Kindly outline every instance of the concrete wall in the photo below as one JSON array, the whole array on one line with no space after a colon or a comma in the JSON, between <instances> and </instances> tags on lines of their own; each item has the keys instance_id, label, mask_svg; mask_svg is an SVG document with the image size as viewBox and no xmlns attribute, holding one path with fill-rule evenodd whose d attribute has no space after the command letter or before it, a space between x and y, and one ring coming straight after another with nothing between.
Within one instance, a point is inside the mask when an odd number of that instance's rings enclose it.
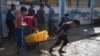
<instances>
[{"instance_id":1,"label":"concrete wall","mask_svg":"<svg viewBox=\"0 0 100 56\"><path fill-rule=\"evenodd\" d=\"M88 0L79 0L79 7L88 7ZM95 7L100 7L100 0L94 0ZM76 7L76 2L77 4L76 0L72 0L72 7Z\"/></svg>"}]
</instances>

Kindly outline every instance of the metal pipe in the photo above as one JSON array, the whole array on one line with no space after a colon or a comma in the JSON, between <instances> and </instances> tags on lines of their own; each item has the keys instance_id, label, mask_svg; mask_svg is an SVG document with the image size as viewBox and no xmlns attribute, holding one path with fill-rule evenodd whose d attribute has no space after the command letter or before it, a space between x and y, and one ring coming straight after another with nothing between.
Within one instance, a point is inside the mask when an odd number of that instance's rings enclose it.
<instances>
[{"instance_id":1,"label":"metal pipe","mask_svg":"<svg viewBox=\"0 0 100 56\"><path fill-rule=\"evenodd\" d=\"M77 0L77 5L75 6L79 7L79 1L81 0Z\"/></svg>"},{"instance_id":2,"label":"metal pipe","mask_svg":"<svg viewBox=\"0 0 100 56\"><path fill-rule=\"evenodd\" d=\"M91 0L91 14L90 12L91 23L93 23L94 13L94 0Z\"/></svg>"},{"instance_id":3,"label":"metal pipe","mask_svg":"<svg viewBox=\"0 0 100 56\"><path fill-rule=\"evenodd\" d=\"M61 17L65 16L64 15L65 7L65 0L61 0Z\"/></svg>"},{"instance_id":4,"label":"metal pipe","mask_svg":"<svg viewBox=\"0 0 100 56\"><path fill-rule=\"evenodd\" d=\"M2 0L0 0L0 37L2 37Z\"/></svg>"},{"instance_id":5,"label":"metal pipe","mask_svg":"<svg viewBox=\"0 0 100 56\"><path fill-rule=\"evenodd\" d=\"M91 0L88 0L88 6L90 9L91 5Z\"/></svg>"}]
</instances>

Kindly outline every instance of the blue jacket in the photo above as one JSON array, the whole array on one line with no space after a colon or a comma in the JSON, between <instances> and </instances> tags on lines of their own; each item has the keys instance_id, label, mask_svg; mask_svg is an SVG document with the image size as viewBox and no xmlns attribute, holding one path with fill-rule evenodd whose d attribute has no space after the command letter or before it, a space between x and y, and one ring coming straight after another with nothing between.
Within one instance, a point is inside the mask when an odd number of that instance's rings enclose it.
<instances>
[{"instance_id":1,"label":"blue jacket","mask_svg":"<svg viewBox=\"0 0 100 56\"><path fill-rule=\"evenodd\" d=\"M11 9L9 9L6 15L6 21L14 21L15 19L15 12Z\"/></svg>"}]
</instances>

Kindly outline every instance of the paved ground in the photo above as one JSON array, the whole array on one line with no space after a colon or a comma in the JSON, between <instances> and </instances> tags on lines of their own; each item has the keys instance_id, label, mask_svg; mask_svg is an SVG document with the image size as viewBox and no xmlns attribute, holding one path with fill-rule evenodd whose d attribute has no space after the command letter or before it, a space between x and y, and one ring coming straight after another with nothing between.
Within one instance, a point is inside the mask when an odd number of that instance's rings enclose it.
<instances>
[{"instance_id":1,"label":"paved ground","mask_svg":"<svg viewBox=\"0 0 100 56\"><path fill-rule=\"evenodd\" d=\"M92 26L87 26L89 25L85 26L80 26L80 27L69 30L68 36L69 42L67 46L65 46L64 50L68 53L62 54L65 56L100 56L99 51L100 53L100 47L99 49L100 45L100 41L99 40L95 40L96 37L99 37L99 29L96 28L95 30ZM38 47L29 51L25 49L25 46L23 46L23 54L20 56L41 56L39 55L43 56L47 56L39 51L42 50L46 50L46 52L49 48L56 40L50 40L52 41L48 41L40 43ZM3 45L5 49L1 51L0 52L0 56L17 56L16 51L16 42L14 41L9 41L6 39L7 40L3 40L3 44L5 45ZM54 48L56 51L52 53L54 53L56 56L59 56L59 53L57 52L58 48L60 47ZM94 36L90 34L95 34L96 33L97 34L98 32L98 35L94 35Z\"/></svg>"}]
</instances>

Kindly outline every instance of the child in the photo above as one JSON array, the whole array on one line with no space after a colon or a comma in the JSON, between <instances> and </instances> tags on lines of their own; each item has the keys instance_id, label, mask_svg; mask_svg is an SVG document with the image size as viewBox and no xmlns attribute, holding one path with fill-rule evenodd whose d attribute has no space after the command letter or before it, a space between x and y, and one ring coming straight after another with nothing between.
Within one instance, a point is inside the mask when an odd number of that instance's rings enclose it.
<instances>
[{"instance_id":1,"label":"child","mask_svg":"<svg viewBox=\"0 0 100 56\"><path fill-rule=\"evenodd\" d=\"M45 5L44 4L40 4L40 8L41 9L37 10L37 26L39 31L41 31L45 29L46 19L45 15L45 11L43 10L45 7Z\"/></svg>"},{"instance_id":2,"label":"child","mask_svg":"<svg viewBox=\"0 0 100 56\"><path fill-rule=\"evenodd\" d=\"M64 46L66 46L68 42L67 36L66 32L71 28L76 27L79 25L79 21L75 20L71 23L69 24L64 24L58 31L56 38L57 38L57 42L49 49L49 51L52 55L51 51L52 53L53 49L53 48L59 45L60 45L61 41L63 41L63 43L60 49L59 50L60 55L62 53L66 53L66 52L62 50Z\"/></svg>"},{"instance_id":3,"label":"child","mask_svg":"<svg viewBox=\"0 0 100 56\"><path fill-rule=\"evenodd\" d=\"M23 37L22 28L23 16L26 14L27 10L25 7L21 7L19 15L18 13L15 20L15 32L17 39L16 37L17 43L17 53L20 54L21 52L22 45Z\"/></svg>"}]
</instances>

